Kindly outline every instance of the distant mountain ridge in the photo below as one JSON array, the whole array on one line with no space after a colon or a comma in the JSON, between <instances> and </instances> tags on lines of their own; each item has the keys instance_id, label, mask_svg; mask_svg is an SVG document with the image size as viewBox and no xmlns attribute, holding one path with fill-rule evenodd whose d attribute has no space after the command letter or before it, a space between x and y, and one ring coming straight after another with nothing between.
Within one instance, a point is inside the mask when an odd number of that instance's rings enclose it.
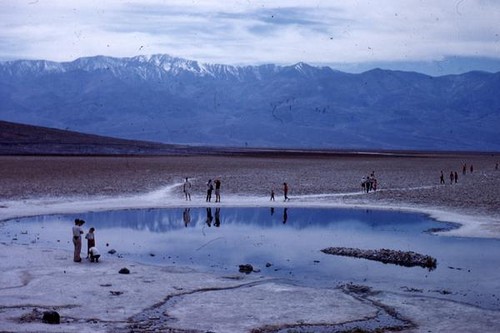
<instances>
[{"instance_id":1,"label":"distant mountain ridge","mask_svg":"<svg viewBox=\"0 0 500 333\"><path fill-rule=\"evenodd\" d=\"M434 77L417 73L376 69L360 74L349 74L326 67L316 67L301 63L290 66L264 65L258 66L237 66L209 64L163 55L153 55L128 58L90 57L62 63L39 60L35 61L21 60L0 63L0 119L10 121L130 139L194 145L337 149L384 149L500 151L499 129L500 113L500 73L473 72L457 75Z\"/></svg>"}]
</instances>

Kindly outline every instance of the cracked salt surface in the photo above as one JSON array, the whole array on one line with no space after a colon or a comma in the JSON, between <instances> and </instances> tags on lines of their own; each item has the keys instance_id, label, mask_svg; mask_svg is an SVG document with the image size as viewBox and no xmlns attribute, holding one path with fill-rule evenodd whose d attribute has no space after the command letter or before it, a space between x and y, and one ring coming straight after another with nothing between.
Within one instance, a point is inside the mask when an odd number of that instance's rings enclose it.
<instances>
[{"instance_id":1,"label":"cracked salt surface","mask_svg":"<svg viewBox=\"0 0 500 333\"><path fill-rule=\"evenodd\" d=\"M6 329L35 327L42 331L45 326L35 322L16 325L13 319L36 306L57 308L67 321L53 331L70 331L89 327L95 330L129 329L142 323L148 327L155 327L156 315L148 316L148 309L166 309L169 319L161 322L162 327L208 330L219 332L243 332L265 327L299 327L302 323L304 332L319 323L316 330L348 321L370 318L382 309L347 295L339 286L347 282L369 285L376 290L384 291L375 296L384 304L396 303L403 311L407 309L404 299L423 299L427 308L451 303L454 308L484 314L490 327L498 328L498 320L491 316L499 309L498 258L498 241L432 236L421 232L440 224L430 220L420 221L424 216L396 212L311 209L321 205L317 197L312 205L307 198L294 198L290 203L276 202L273 216L267 198L227 197L221 205L210 204L214 219L210 228L206 222L207 206L200 197L188 203L169 194L177 185L142 196L85 201L47 202L37 205L27 202L11 204L6 215L19 216L22 207L29 208L25 215L62 212L70 214L18 219L2 224L2 270L10 272L1 276L1 308L0 327ZM438 257L438 270L431 272L418 268L409 269L356 259L321 255L318 250L333 245L340 245L375 248L386 247L417 251ZM74 217L82 217L87 220L86 227L95 226L98 245L104 253L106 242L117 249L122 258L106 254L99 265L71 263L72 246L67 237ZM259 268L261 272L248 275L236 273L237 265L248 262ZM182 216L186 207L191 207L191 220L186 229ZM115 274L123 265L128 265L132 273L130 277ZM419 316L408 313L407 317L417 317L415 324L420 327L427 325ZM389 218L389 222L376 223L378 213ZM220 226L215 227L215 210L219 206ZM115 209L161 207L170 209L139 209L120 211ZM281 290L289 290L289 296L282 298ZM114 297L110 291L123 292ZM341 221L335 219L340 216L349 217ZM196 267L197 272L183 267ZM17 258L26 258L26 262L19 262ZM286 207L287 219L283 225Z\"/></svg>"}]
</instances>

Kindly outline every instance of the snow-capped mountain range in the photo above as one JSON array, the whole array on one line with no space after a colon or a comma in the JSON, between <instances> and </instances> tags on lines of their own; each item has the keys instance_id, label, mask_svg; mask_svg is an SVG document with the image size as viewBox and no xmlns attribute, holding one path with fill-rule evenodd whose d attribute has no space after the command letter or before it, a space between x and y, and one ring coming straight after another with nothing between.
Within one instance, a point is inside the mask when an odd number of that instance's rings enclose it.
<instances>
[{"instance_id":1,"label":"snow-capped mountain range","mask_svg":"<svg viewBox=\"0 0 500 333\"><path fill-rule=\"evenodd\" d=\"M315 67L302 63L289 66L266 65L258 66L236 66L208 64L162 55L129 58L91 57L63 63L21 60L0 63L0 120L44 126L115 137L177 144L295 148L443 150L500 151L500 73L473 72L457 75L434 77L417 73L376 69L359 74L348 74L325 67Z\"/></svg>"}]
</instances>

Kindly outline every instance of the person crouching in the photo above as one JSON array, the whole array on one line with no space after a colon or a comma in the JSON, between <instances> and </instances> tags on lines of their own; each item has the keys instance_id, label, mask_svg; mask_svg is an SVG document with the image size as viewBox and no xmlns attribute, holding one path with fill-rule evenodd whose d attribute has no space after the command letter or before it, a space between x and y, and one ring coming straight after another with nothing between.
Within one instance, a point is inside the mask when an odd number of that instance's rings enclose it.
<instances>
[{"instance_id":1,"label":"person crouching","mask_svg":"<svg viewBox=\"0 0 500 333\"><path fill-rule=\"evenodd\" d=\"M91 247L89 251L90 257L90 261L93 262L95 261L96 263L99 262L100 254L97 248L95 247Z\"/></svg>"}]
</instances>

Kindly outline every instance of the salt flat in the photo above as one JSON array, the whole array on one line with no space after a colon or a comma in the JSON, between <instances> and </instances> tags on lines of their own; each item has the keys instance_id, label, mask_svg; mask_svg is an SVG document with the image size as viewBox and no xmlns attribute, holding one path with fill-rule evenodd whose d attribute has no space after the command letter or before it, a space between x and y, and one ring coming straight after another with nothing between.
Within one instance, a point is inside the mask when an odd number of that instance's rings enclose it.
<instances>
[{"instance_id":1,"label":"salt flat","mask_svg":"<svg viewBox=\"0 0 500 333\"><path fill-rule=\"evenodd\" d=\"M441 220L462 223L463 227L453 231L454 235L480 237L500 238L500 199L498 195L500 172L494 169L499 156L473 154L411 157L352 156L322 157L228 157L206 156L169 157L0 157L0 220L30 215L130 208L167 207L187 207L197 203L204 205L205 184L208 179L220 178L222 182L222 206L268 206L271 187L275 189L277 200L274 206L305 207L364 207L411 210L428 213ZM144 331L152 330L178 332L271 332L278 328L314 325L333 325L354 321L366 322L381 312L391 313L387 308L394 308L401 320L381 324L381 328L398 326L405 331L424 332L434 329L441 331L498 331L500 324L498 312L458 303L398 293L391 290L364 291L358 292L339 287L328 289L307 288L253 275L233 274L222 276L200 273L186 267L161 267L135 264L116 258L108 258L97 266L86 262L79 264L73 263L69 250L40 248L37 244L17 245L1 244L0 309L0 330L9 332ZM61 314L62 322L59 326L40 323L35 310L55 309ZM367 194L361 191L361 178L375 172L379 186L378 191ZM193 202L186 202L181 191L182 180L189 176L193 184ZM455 170L459 175L458 183L439 185L439 175L442 169L446 175ZM290 186L290 202L281 202L281 184L286 181ZM129 275L118 274L118 270L126 265L131 270ZM467 174L462 174L463 163L468 165Z\"/></svg>"}]
</instances>

